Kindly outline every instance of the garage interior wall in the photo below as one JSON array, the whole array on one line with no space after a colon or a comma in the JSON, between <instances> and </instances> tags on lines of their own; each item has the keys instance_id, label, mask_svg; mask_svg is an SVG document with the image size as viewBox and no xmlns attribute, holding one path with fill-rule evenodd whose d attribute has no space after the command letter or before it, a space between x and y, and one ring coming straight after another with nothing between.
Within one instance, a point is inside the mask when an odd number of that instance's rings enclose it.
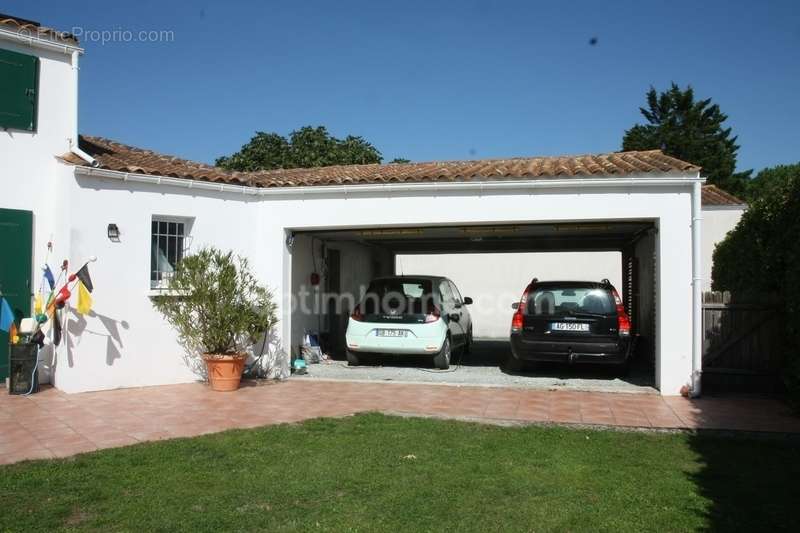
<instances>
[{"instance_id":1,"label":"garage interior wall","mask_svg":"<svg viewBox=\"0 0 800 533\"><path fill-rule=\"evenodd\" d=\"M292 245L292 306L296 309L293 315L291 352L296 355L306 332L322 332L333 336L329 339L339 352L344 350L343 336L336 336L344 331L349 314L365 292L371 279L383 275L391 275L393 268L393 254L386 250L353 242L341 242L322 240L307 234L297 234ZM319 277L319 283L313 284L311 278L316 273ZM332 305L337 298L341 302L338 307ZM334 264L338 260L338 267Z\"/></svg>"},{"instance_id":2,"label":"garage interior wall","mask_svg":"<svg viewBox=\"0 0 800 533\"><path fill-rule=\"evenodd\" d=\"M415 275L440 275L448 277L455 283L462 295L472 297L475 303L470 308L475 338L498 339L507 339L512 315L511 303L518 301L525 287L535 277L541 280L576 280L599 281L605 278L622 291L621 252L603 252L545 252L397 255L396 260L396 274Z\"/></svg>"}]
</instances>

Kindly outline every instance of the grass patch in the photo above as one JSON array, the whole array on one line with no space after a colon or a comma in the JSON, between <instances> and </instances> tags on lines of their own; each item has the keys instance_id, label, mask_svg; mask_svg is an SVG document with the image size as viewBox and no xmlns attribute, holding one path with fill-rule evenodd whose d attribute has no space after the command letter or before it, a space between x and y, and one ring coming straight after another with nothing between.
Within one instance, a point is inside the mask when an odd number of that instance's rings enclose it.
<instances>
[{"instance_id":1,"label":"grass patch","mask_svg":"<svg viewBox=\"0 0 800 533\"><path fill-rule=\"evenodd\" d=\"M366 414L344 419L319 419L296 425L283 425L112 449L61 460L36 461L0 467L0 531L43 530L124 530L183 531L240 530L284 531L301 529L369 531L434 530L480 531L502 529L514 530L679 531L706 529L789 529L796 512L800 445L788 442L701 438L683 434L658 434L534 427L508 428L456 422Z\"/></svg>"}]
</instances>

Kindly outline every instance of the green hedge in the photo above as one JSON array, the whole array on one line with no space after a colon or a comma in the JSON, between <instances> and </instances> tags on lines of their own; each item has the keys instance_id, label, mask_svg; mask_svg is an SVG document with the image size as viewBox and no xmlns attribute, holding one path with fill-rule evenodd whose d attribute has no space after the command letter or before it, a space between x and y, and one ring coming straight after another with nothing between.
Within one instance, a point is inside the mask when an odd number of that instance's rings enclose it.
<instances>
[{"instance_id":1,"label":"green hedge","mask_svg":"<svg viewBox=\"0 0 800 533\"><path fill-rule=\"evenodd\" d=\"M794 397L800 399L800 163L793 165L783 165L762 171L750 185L750 204L739 223L716 248L713 256L712 289L743 295L766 293L778 295L784 308L786 328L786 352L784 378L787 386Z\"/></svg>"}]
</instances>

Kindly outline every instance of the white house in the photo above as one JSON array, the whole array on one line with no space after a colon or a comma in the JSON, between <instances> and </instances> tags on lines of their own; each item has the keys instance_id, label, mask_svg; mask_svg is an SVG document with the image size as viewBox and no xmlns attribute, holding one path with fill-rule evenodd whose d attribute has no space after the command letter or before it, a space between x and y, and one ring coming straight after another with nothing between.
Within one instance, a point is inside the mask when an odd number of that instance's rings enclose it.
<instances>
[{"instance_id":1,"label":"white house","mask_svg":"<svg viewBox=\"0 0 800 533\"><path fill-rule=\"evenodd\" d=\"M45 261L54 269L64 260L75 266L96 255L92 268L94 312L82 316L68 309L62 344L44 348L42 376L64 391L71 392L194 381L197 377L187 365L173 332L152 307L150 298L168 288L169 273L181 256L207 244L230 248L249 258L259 277L280 297L280 321L272 347L272 373L285 375L289 358L307 329L329 330L335 342L347 309L332 312L322 293L357 296L372 276L395 272L397 255L481 252L525 253L546 251L618 253L621 261L620 285L640 331L651 340L656 360L655 382L662 394L675 395L687 384L699 392L700 360L700 295L704 276L701 225L708 212L700 209L702 180L699 167L653 151L577 156L356 166L235 173L98 138L77 136L78 43L71 37L15 19L0 19L0 51L7 61L0 66L22 92L0 115L0 249L16 251L2 256L1 286L18 288L4 293L20 313L29 315ZM484 276L506 277L501 268Z\"/></svg>"}]
</instances>

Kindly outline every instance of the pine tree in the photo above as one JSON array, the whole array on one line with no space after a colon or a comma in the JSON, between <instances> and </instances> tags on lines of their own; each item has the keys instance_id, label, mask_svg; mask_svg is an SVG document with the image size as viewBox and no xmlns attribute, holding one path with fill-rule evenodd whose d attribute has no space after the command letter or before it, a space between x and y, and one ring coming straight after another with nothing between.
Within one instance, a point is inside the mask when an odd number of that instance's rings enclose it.
<instances>
[{"instance_id":1,"label":"pine tree","mask_svg":"<svg viewBox=\"0 0 800 533\"><path fill-rule=\"evenodd\" d=\"M639 108L648 123L635 125L625 132L622 143L622 150L643 150L660 149L666 154L702 166L702 175L708 178L708 182L716 185L734 194L741 194L745 192L751 171L736 173L736 158L739 147L736 143L737 137L731 135L731 128L722 125L729 117L721 112L718 104L712 104L710 99L695 101L693 88L689 85L684 91L673 82L669 90L659 94L652 86L647 94L647 107Z\"/></svg>"}]
</instances>

